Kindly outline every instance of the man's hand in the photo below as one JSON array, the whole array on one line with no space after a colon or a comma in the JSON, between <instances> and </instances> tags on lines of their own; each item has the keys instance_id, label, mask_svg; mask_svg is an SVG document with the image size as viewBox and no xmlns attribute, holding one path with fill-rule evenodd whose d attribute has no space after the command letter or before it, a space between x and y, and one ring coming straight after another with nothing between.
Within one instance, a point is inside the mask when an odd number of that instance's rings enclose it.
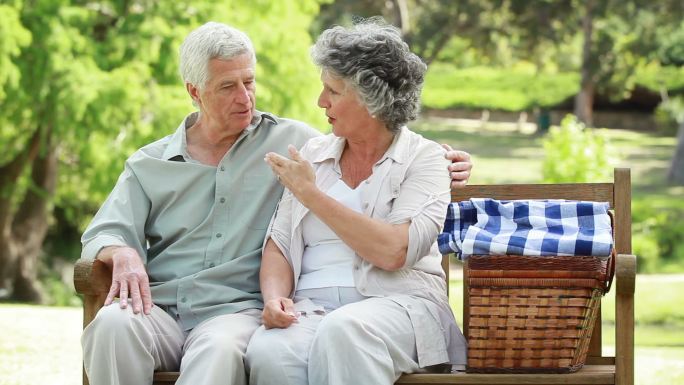
<instances>
[{"instance_id":1,"label":"man's hand","mask_svg":"<svg viewBox=\"0 0 684 385\"><path fill-rule=\"evenodd\" d=\"M262 317L263 324L266 329L277 328L285 328L289 327L293 323L298 321L294 311L294 303L290 298L278 297L265 302Z\"/></svg>"},{"instance_id":2,"label":"man's hand","mask_svg":"<svg viewBox=\"0 0 684 385\"><path fill-rule=\"evenodd\" d=\"M448 167L452 181L450 186L453 188L460 188L465 187L470 176L470 172L473 166L471 159L470 154L464 151L454 150L447 144L442 144L442 147L447 150L445 157L452 162Z\"/></svg>"},{"instance_id":3,"label":"man's hand","mask_svg":"<svg viewBox=\"0 0 684 385\"><path fill-rule=\"evenodd\" d=\"M128 306L129 296L132 303L134 313L138 314L142 310L144 314L149 315L153 304L150 291L148 276L140 257L136 251L129 247L109 247L103 249L98 255L98 259L102 260L109 265L112 270L112 285L104 303L105 306L110 305L118 294L120 301L120 307L125 308Z\"/></svg>"}]
</instances>

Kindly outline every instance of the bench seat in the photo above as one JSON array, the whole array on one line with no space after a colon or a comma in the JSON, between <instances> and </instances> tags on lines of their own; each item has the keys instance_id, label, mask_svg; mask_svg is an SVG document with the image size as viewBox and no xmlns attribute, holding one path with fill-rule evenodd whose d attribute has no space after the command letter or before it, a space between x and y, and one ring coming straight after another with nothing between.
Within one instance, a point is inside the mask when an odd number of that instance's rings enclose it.
<instances>
[{"instance_id":1,"label":"bench seat","mask_svg":"<svg viewBox=\"0 0 684 385\"><path fill-rule=\"evenodd\" d=\"M432 385L439 384L453 384L457 385L476 384L498 385L521 384L561 384L568 385L591 384L615 384L615 365L587 365L577 372L566 374L470 374L466 373L452 374L410 374L404 375L394 384L428 384ZM156 372L154 378L154 385L160 385L174 384L178 376L178 372Z\"/></svg>"}]
</instances>

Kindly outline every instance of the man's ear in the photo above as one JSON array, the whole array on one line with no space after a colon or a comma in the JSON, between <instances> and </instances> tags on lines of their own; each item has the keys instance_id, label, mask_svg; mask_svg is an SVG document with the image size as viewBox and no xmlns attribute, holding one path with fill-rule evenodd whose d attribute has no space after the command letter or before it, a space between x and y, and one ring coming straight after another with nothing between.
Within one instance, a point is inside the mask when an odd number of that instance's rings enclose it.
<instances>
[{"instance_id":1,"label":"man's ear","mask_svg":"<svg viewBox=\"0 0 684 385\"><path fill-rule=\"evenodd\" d=\"M199 106L201 104L200 101L200 92L199 88L194 85L190 83L186 83L186 89L188 93L196 104Z\"/></svg>"}]
</instances>

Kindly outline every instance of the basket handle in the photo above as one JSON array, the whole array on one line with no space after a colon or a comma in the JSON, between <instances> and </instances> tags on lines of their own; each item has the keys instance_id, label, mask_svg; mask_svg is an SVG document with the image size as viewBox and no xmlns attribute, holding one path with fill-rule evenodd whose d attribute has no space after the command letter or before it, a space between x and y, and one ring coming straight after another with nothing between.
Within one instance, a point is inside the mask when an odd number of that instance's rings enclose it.
<instances>
[{"instance_id":1,"label":"basket handle","mask_svg":"<svg viewBox=\"0 0 684 385\"><path fill-rule=\"evenodd\" d=\"M616 257L617 259L615 245L613 245L608 261L606 274L607 274L606 280L604 286L604 291L603 295L609 292L611 287L615 272L616 264ZM609 216L611 221L611 227L614 237L614 215L612 211L608 211Z\"/></svg>"}]
</instances>

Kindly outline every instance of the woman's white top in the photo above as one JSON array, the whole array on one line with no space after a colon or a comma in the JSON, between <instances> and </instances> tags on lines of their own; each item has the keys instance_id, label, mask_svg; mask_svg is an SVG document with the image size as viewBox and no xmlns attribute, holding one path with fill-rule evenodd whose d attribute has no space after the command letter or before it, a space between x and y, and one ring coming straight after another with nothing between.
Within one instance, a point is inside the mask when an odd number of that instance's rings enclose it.
<instances>
[{"instance_id":1,"label":"woman's white top","mask_svg":"<svg viewBox=\"0 0 684 385\"><path fill-rule=\"evenodd\" d=\"M310 211L302 220L304 242L305 246L302 261L302 269L297 286L297 290L311 289L329 287L354 287L354 280L352 270L355 252L350 248L324 223ZM361 195L362 183L355 189L350 188L343 180L339 180L325 193L345 206L359 213L363 213Z\"/></svg>"}]
</instances>

